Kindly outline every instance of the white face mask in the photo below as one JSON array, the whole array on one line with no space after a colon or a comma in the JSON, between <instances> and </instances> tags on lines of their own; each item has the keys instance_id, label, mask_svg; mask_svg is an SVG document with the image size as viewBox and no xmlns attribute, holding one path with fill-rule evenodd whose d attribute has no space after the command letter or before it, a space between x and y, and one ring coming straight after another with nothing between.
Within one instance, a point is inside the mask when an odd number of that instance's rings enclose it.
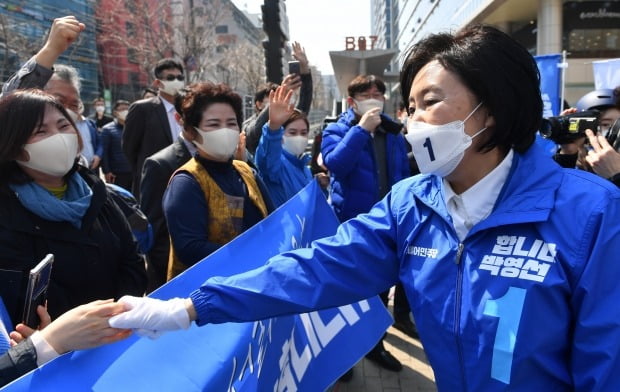
<instances>
[{"instance_id":1,"label":"white face mask","mask_svg":"<svg viewBox=\"0 0 620 392\"><path fill-rule=\"evenodd\" d=\"M238 130L227 128L222 128L215 130L205 132L196 127L193 128L202 136L202 144L194 140L195 145L209 157L214 160L224 162L231 158L235 151L239 142L239 136L240 132Z\"/></svg>"},{"instance_id":2,"label":"white face mask","mask_svg":"<svg viewBox=\"0 0 620 392\"><path fill-rule=\"evenodd\" d=\"M168 81L164 80L160 80L160 82L164 85L159 90L167 94L172 96L176 95L176 93L184 87L184 82L182 81L176 80Z\"/></svg>"},{"instance_id":3,"label":"white face mask","mask_svg":"<svg viewBox=\"0 0 620 392\"><path fill-rule=\"evenodd\" d=\"M486 127L481 129L472 136L465 134L465 123L482 104L482 102L463 120L459 120L441 125L433 125L415 121L408 121L407 128L408 132L405 137L412 147L412 151L420 172L426 174L434 174L441 177L445 177L452 173L463 158L465 150L472 144L472 140L486 129Z\"/></svg>"},{"instance_id":4,"label":"white face mask","mask_svg":"<svg viewBox=\"0 0 620 392\"><path fill-rule=\"evenodd\" d=\"M34 143L24 145L23 149L28 152L30 159L27 161L17 161L20 165L54 176L64 176L73 167L78 151L78 138L76 133L59 133L41 140Z\"/></svg>"},{"instance_id":5,"label":"white face mask","mask_svg":"<svg viewBox=\"0 0 620 392\"><path fill-rule=\"evenodd\" d=\"M305 150L308 143L308 138L305 136L283 136L283 149L287 151L293 155L297 157L304 153Z\"/></svg>"},{"instance_id":6,"label":"white face mask","mask_svg":"<svg viewBox=\"0 0 620 392\"><path fill-rule=\"evenodd\" d=\"M117 119L121 121L123 121L125 120L128 113L128 110L122 110L124 111L117 112Z\"/></svg>"},{"instance_id":7,"label":"white face mask","mask_svg":"<svg viewBox=\"0 0 620 392\"><path fill-rule=\"evenodd\" d=\"M105 112L105 107L100 105L98 105L96 106L95 107L96 112L100 114Z\"/></svg>"},{"instance_id":8,"label":"white face mask","mask_svg":"<svg viewBox=\"0 0 620 392\"><path fill-rule=\"evenodd\" d=\"M374 108L379 108L383 112L384 102L385 101L371 98L361 101L353 100L356 106L354 110L358 115L362 116L368 111Z\"/></svg>"}]
</instances>

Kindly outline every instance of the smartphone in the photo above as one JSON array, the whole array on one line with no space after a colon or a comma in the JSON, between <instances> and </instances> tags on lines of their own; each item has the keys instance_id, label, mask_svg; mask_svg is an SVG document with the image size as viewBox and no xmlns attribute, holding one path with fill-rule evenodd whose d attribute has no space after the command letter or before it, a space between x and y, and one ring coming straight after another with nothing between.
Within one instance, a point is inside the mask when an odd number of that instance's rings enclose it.
<instances>
[{"instance_id":1,"label":"smartphone","mask_svg":"<svg viewBox=\"0 0 620 392\"><path fill-rule=\"evenodd\" d=\"M289 74L293 74L300 75L300 65L299 61L295 61L290 61L288 62L288 66Z\"/></svg>"},{"instance_id":2,"label":"smartphone","mask_svg":"<svg viewBox=\"0 0 620 392\"><path fill-rule=\"evenodd\" d=\"M49 254L31 270L29 274L26 294L23 311L22 322L32 328L36 328L40 324L40 320L36 310L38 305L44 305L47 298L47 290L49 286L51 274L51 271L54 259L53 254Z\"/></svg>"}]
</instances>

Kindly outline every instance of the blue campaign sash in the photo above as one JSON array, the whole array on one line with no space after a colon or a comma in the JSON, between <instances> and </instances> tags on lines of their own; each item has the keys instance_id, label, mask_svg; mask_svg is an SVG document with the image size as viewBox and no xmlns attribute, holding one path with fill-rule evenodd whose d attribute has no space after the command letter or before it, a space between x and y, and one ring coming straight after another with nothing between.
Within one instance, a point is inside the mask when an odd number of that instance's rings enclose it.
<instances>
[{"instance_id":1,"label":"blue campaign sash","mask_svg":"<svg viewBox=\"0 0 620 392\"><path fill-rule=\"evenodd\" d=\"M9 391L91 390L96 391L287 391L323 391L352 366L377 343L392 320L378 297L350 305L301 315L281 317L248 323L214 324L198 327L194 324L187 330L169 332L155 340L133 336L123 341L93 349L66 354L21 378L3 389ZM309 244L312 240L334 234L338 224L317 183L313 182L260 223L154 292L151 296L158 298L186 297L210 276L227 276L261 266L272 256L287 250Z\"/></svg>"}]
</instances>

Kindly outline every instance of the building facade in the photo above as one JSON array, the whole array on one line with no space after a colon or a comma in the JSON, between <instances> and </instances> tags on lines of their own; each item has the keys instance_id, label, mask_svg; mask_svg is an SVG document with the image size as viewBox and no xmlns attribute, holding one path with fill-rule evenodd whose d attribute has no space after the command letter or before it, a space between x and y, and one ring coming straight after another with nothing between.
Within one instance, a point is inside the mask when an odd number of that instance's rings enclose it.
<instances>
[{"instance_id":1,"label":"building facade","mask_svg":"<svg viewBox=\"0 0 620 392\"><path fill-rule=\"evenodd\" d=\"M81 34L79 40L73 44L70 49L60 56L58 63L70 64L77 69L82 80L82 89L81 94L82 100L86 103L98 96L98 68L99 64L95 39L95 0L75 0L71 1L57 0L7 0L0 3L0 77L3 82L43 46L48 32L55 18L67 15L73 15L87 26L86 30Z\"/></svg>"},{"instance_id":2,"label":"building facade","mask_svg":"<svg viewBox=\"0 0 620 392\"><path fill-rule=\"evenodd\" d=\"M100 0L96 11L97 31L97 45L100 62L100 88L109 102L119 99L132 101L140 97L145 87L149 86L152 79L151 70L154 63L160 58L172 55L171 11L169 2L156 0Z\"/></svg>"},{"instance_id":3,"label":"building facade","mask_svg":"<svg viewBox=\"0 0 620 392\"><path fill-rule=\"evenodd\" d=\"M429 34L442 31L453 31L470 23L482 23L494 25L512 36L520 42L534 55L540 55L566 52L568 65L565 76L565 100L573 106L577 99L594 88L592 62L597 60L620 57L620 1L609 1L527 0L413 0L373 0L373 3L380 3L390 8L393 21L391 33L394 47L399 49L401 54L397 62L399 69L404 54L411 45Z\"/></svg>"}]
</instances>

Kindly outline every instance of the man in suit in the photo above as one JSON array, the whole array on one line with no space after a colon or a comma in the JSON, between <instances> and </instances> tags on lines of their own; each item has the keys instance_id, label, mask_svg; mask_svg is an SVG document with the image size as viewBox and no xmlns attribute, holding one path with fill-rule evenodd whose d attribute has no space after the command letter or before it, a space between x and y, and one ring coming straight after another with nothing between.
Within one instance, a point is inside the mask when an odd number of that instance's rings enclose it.
<instances>
[{"instance_id":1,"label":"man in suit","mask_svg":"<svg viewBox=\"0 0 620 392\"><path fill-rule=\"evenodd\" d=\"M131 105L126 120L122 143L123 150L132 166L133 182L132 190L137 200L141 200L140 183L143 164L147 157L172 144L179 136L182 127L175 121L174 96L184 85L183 66L178 61L169 58L160 60L155 66L153 72L155 79L153 86L159 89L158 96L138 101Z\"/></svg>"}]
</instances>

